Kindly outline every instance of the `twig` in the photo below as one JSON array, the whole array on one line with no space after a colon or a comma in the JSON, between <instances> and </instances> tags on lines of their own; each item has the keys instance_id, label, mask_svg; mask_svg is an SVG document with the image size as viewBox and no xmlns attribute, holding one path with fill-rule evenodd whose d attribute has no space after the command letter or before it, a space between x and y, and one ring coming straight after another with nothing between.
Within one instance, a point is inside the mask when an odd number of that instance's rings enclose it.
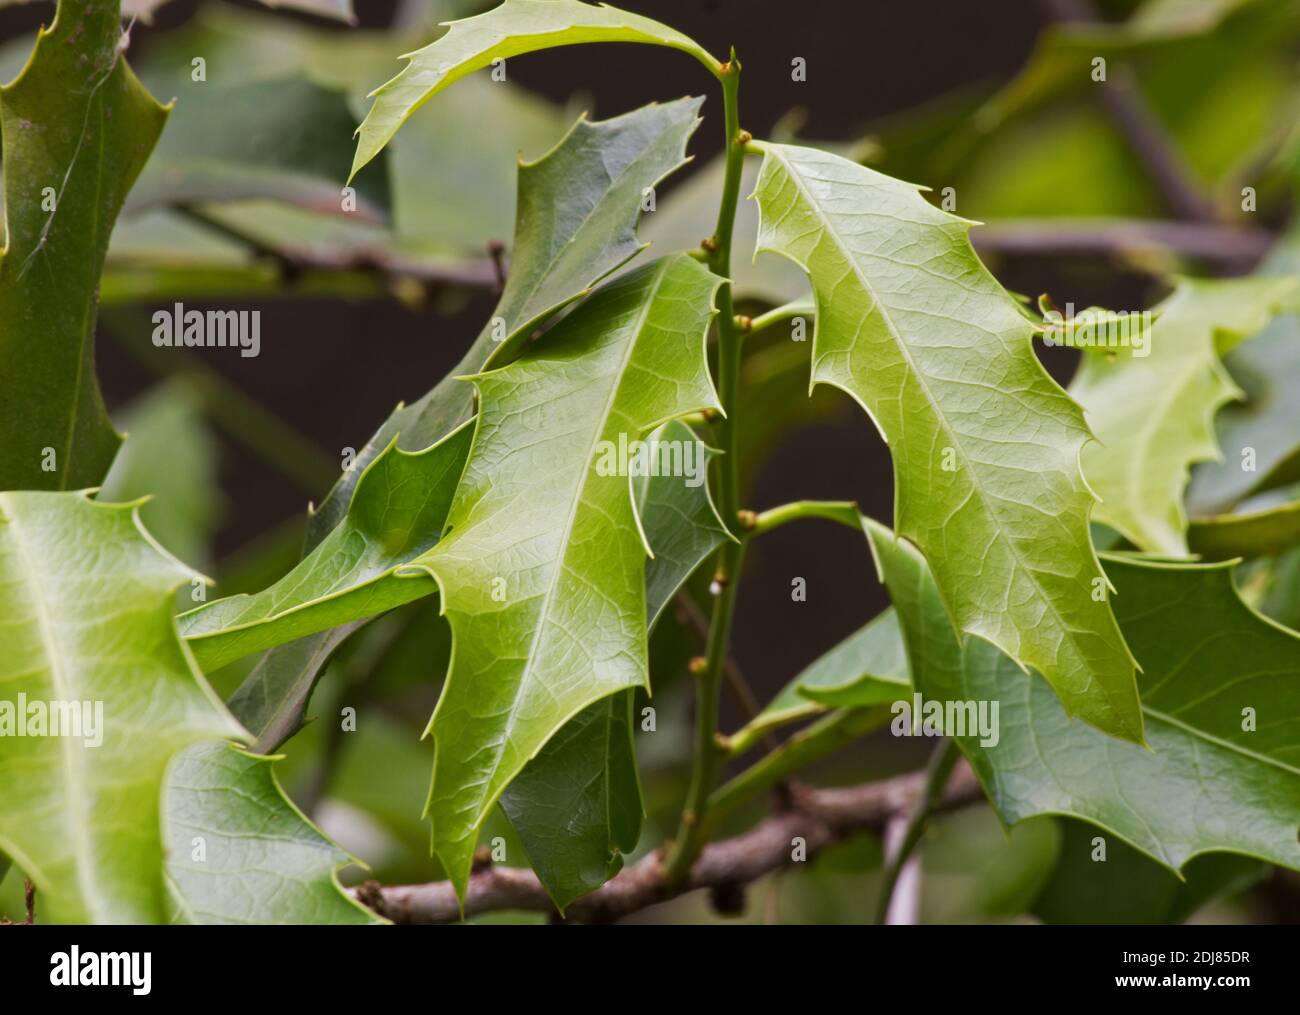
<instances>
[{"instance_id":1,"label":"twig","mask_svg":"<svg viewBox=\"0 0 1300 1015\"><path fill-rule=\"evenodd\" d=\"M324 251L278 244L273 246L193 205L173 205L173 210L212 231L246 247L253 255L269 259L278 265L281 275L290 282L308 270L375 272L393 281L409 279L428 284L444 284L478 288L492 287L497 277L497 271L490 257L453 265L409 260L377 246L349 248L341 251Z\"/></svg>"},{"instance_id":2,"label":"twig","mask_svg":"<svg viewBox=\"0 0 1300 1015\"><path fill-rule=\"evenodd\" d=\"M1182 256L1232 265L1260 260L1275 242L1274 234L1262 228L1164 220L1105 219L1093 221L1020 221L1013 224L992 223L976 228L970 235L979 253L1048 255L1077 254L1113 256L1138 255L1167 250Z\"/></svg>"},{"instance_id":3,"label":"twig","mask_svg":"<svg viewBox=\"0 0 1300 1015\"><path fill-rule=\"evenodd\" d=\"M742 835L705 845L684 879L674 888L666 881L658 852L623 870L601 888L571 905L565 915L569 922L607 923L692 890L747 885L767 874L793 865L793 839L803 838L808 860L829 846L863 830L881 830L892 816L909 811L925 787L925 775L917 773L853 788L819 790L803 789L794 795L791 808L770 817ZM453 887L447 881L419 885L381 886L371 881L352 891L356 898L397 924L429 924L457 922L461 914ZM507 910L553 913L555 908L533 872L524 868L489 867L471 874L464 904L464 916ZM952 809L979 799L982 792L971 770L963 764L954 774L940 806Z\"/></svg>"}]
</instances>

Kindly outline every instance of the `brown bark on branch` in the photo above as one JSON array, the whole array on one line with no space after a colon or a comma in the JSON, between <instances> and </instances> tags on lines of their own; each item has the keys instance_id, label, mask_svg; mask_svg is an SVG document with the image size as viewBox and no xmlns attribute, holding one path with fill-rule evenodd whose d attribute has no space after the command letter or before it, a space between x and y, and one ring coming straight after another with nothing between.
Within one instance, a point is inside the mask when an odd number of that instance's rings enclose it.
<instances>
[{"instance_id":1,"label":"brown bark on branch","mask_svg":"<svg viewBox=\"0 0 1300 1015\"><path fill-rule=\"evenodd\" d=\"M607 923L693 890L741 888L767 874L792 865L793 840L799 836L805 841L807 858L859 831L880 830L891 817L910 812L925 784L925 773L915 773L885 781L843 789L794 788L789 807L769 817L744 834L706 845L680 889L670 890L662 876L661 857L657 852L619 873L601 888L571 905L564 916L570 922ZM446 881L420 885L382 886L370 881L352 891L361 902L398 924L434 924L458 922L461 914L452 885ZM554 906L532 870L490 866L472 873L464 905L464 916L507 910L555 913ZM971 770L964 762L954 771L940 807L949 809L975 801L983 795Z\"/></svg>"}]
</instances>

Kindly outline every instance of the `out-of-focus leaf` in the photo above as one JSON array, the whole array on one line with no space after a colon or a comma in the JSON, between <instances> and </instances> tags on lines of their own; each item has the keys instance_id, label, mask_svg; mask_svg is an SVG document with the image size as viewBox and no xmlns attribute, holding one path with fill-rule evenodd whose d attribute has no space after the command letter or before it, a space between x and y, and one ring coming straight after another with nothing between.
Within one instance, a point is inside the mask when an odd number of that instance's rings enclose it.
<instances>
[{"instance_id":1,"label":"out-of-focus leaf","mask_svg":"<svg viewBox=\"0 0 1300 1015\"><path fill-rule=\"evenodd\" d=\"M1191 551L1206 560L1228 560L1233 558L1276 555L1300 543L1300 501L1285 500L1275 505L1231 514L1191 519L1187 541Z\"/></svg>"},{"instance_id":2,"label":"out-of-focus leaf","mask_svg":"<svg viewBox=\"0 0 1300 1015\"><path fill-rule=\"evenodd\" d=\"M1062 848L1054 871L1032 906L1032 912L1047 923L1079 925L1154 924L1180 924L1213 898L1246 887L1262 875L1264 868L1257 860L1218 852L1189 860L1179 878L1117 837L1103 837L1105 852L1103 860L1094 859L1099 831L1093 826L1077 820L1061 820Z\"/></svg>"},{"instance_id":3,"label":"out-of-focus leaf","mask_svg":"<svg viewBox=\"0 0 1300 1015\"><path fill-rule=\"evenodd\" d=\"M0 133L3 137L6 245L0 255L0 359L5 365L0 384L0 489L78 489L99 485L121 441L105 411L94 370L93 340L99 282L112 225L168 114L140 85L117 47L121 32L116 3L90 8L64 0L51 27L40 33L30 61L18 79L0 90Z\"/></svg>"},{"instance_id":4,"label":"out-of-focus leaf","mask_svg":"<svg viewBox=\"0 0 1300 1015\"><path fill-rule=\"evenodd\" d=\"M932 820L918 851L921 864L920 923L955 924L1008 920L1023 914L1051 877L1059 853L1061 836L1051 819L1026 820L1009 830L1001 825L994 811L987 807L972 807Z\"/></svg>"},{"instance_id":5,"label":"out-of-focus leaf","mask_svg":"<svg viewBox=\"0 0 1300 1015\"><path fill-rule=\"evenodd\" d=\"M167 914L163 872L164 846L159 810L166 767L175 754L198 740L245 736L198 674L176 633L171 614L172 591L193 573L158 547L143 530L132 506L102 504L80 493L16 492L0 494L0 613L4 618L4 651L0 653L0 730L0 788L0 850L14 858L41 893L43 918L55 922L163 922ZM18 724L30 734L38 717L46 735L17 735ZM60 722L60 736L51 736L53 722Z\"/></svg>"},{"instance_id":6,"label":"out-of-focus leaf","mask_svg":"<svg viewBox=\"0 0 1300 1015\"><path fill-rule=\"evenodd\" d=\"M513 56L559 46L603 42L633 42L668 46L690 54L714 72L718 62L687 36L653 20L606 5L596 6L572 0L505 0L499 7L479 16L452 23L445 34L426 47L406 56L409 62L399 75L375 90L373 104L358 132L359 138L352 171L353 176L384 148L411 114L441 90L473 72Z\"/></svg>"},{"instance_id":7,"label":"out-of-focus leaf","mask_svg":"<svg viewBox=\"0 0 1300 1015\"><path fill-rule=\"evenodd\" d=\"M342 191L349 164L353 121L346 94L340 89L321 85L298 74L270 79L232 82L190 82L178 96L176 112L126 204L127 214L162 205L233 201L262 198L290 203L324 215L351 215L374 222L385 220L390 208L388 169L370 174L355 184L355 208L345 209Z\"/></svg>"},{"instance_id":8,"label":"out-of-focus leaf","mask_svg":"<svg viewBox=\"0 0 1300 1015\"><path fill-rule=\"evenodd\" d=\"M217 451L213 435L204 423L199 396L182 381L164 383L129 405L118 419L126 438L97 496L100 500L111 503L151 498L138 509L143 523L158 542L175 556L205 570L209 564L211 541L219 520L221 500L217 479Z\"/></svg>"},{"instance_id":9,"label":"out-of-focus leaf","mask_svg":"<svg viewBox=\"0 0 1300 1015\"><path fill-rule=\"evenodd\" d=\"M1224 361L1230 374L1245 392L1245 404L1225 406L1217 419L1217 439L1224 452L1222 461L1200 464L1193 473L1188 492L1188 505L1193 514L1208 515L1223 513L1248 494L1300 480L1300 315L1288 314L1276 318L1260 334L1229 352ZM1261 275L1292 275L1300 273L1300 231L1280 243L1261 268Z\"/></svg>"},{"instance_id":10,"label":"out-of-focus leaf","mask_svg":"<svg viewBox=\"0 0 1300 1015\"><path fill-rule=\"evenodd\" d=\"M357 861L327 839L283 796L272 769L273 758L253 756L224 743L204 743L186 749L174 760L168 773L162 810L167 842L167 877L172 907L171 922L199 924L371 924L383 922L344 893L337 880L337 870Z\"/></svg>"},{"instance_id":11,"label":"out-of-focus leaf","mask_svg":"<svg viewBox=\"0 0 1300 1015\"><path fill-rule=\"evenodd\" d=\"M1101 500L1093 515L1142 549L1174 556L1186 555L1187 518L1182 499L1190 465L1217 456L1213 425L1215 411L1239 394L1220 361L1216 343L1244 338L1259 331L1297 289L1296 279L1260 277L1214 281L1184 280L1158 311L1160 316L1149 330L1135 320L1127 330L1141 335L1115 335L1133 343L1133 347L1108 351L1090 349L1068 390L1084 408L1097 440L1083 448L1083 467L1089 483Z\"/></svg>"},{"instance_id":12,"label":"out-of-focus leaf","mask_svg":"<svg viewBox=\"0 0 1300 1015\"><path fill-rule=\"evenodd\" d=\"M997 742L981 746L979 732L955 737L1004 821L1011 824L1044 812L1080 817L1125 840L1176 873L1196 854L1228 851L1300 869L1300 776L1297 731L1300 726L1300 636L1255 613L1238 598L1230 566L1158 563L1138 558L1107 557L1107 575L1115 587L1116 616L1143 669L1139 678L1150 749L1127 743L1070 720L1046 685L980 638L957 640L924 559L911 544L867 519L868 538L904 629L915 687L931 702L968 701L998 704Z\"/></svg>"},{"instance_id":13,"label":"out-of-focus leaf","mask_svg":"<svg viewBox=\"0 0 1300 1015\"><path fill-rule=\"evenodd\" d=\"M627 475L604 468L620 439L637 440L664 421L718 404L704 358L705 333L714 312L712 297L721 281L688 256L677 254L603 286L513 364L475 376L480 406L474 444L448 519L449 535L416 563L437 577L455 636L453 667L430 725L437 752L428 810L433 820L433 845L459 892L466 886L478 831L502 791L560 728L583 708L620 690L646 685L645 548Z\"/></svg>"},{"instance_id":14,"label":"out-of-focus leaf","mask_svg":"<svg viewBox=\"0 0 1300 1015\"><path fill-rule=\"evenodd\" d=\"M1115 735L1141 742L1142 720L1134 684L1134 665L1107 603L1090 596L1091 582L1102 574L1089 540L1088 519L1094 500L1079 467L1079 452L1090 437L1080 409L1050 378L1032 352L1033 325L978 260L970 246L967 223L929 205L912 186L815 149L763 143L764 159L755 194L762 211L758 247L785 255L808 271L817 305L812 378L846 391L871 414L891 448L896 478L897 525L927 553L949 608L963 631L985 637L1044 674L1070 712Z\"/></svg>"}]
</instances>

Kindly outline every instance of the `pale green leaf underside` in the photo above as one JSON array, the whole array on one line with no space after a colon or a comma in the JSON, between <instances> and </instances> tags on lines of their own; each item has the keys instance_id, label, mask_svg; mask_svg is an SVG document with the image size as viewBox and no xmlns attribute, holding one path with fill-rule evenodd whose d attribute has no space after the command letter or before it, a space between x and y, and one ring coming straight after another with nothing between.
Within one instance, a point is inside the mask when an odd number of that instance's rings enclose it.
<instances>
[{"instance_id":1,"label":"pale green leaf underside","mask_svg":"<svg viewBox=\"0 0 1300 1015\"><path fill-rule=\"evenodd\" d=\"M273 759L251 755L224 743L203 743L186 749L175 759L168 773L163 809L167 841L167 877L173 908L170 922L197 924L370 924L382 922L346 894L337 881L337 870L356 861L313 826L283 795L272 769Z\"/></svg>"},{"instance_id":2,"label":"pale green leaf underside","mask_svg":"<svg viewBox=\"0 0 1300 1015\"><path fill-rule=\"evenodd\" d=\"M0 643L0 701L17 707L20 693L29 702L89 703L102 709L102 743L95 747L71 736L0 736L0 851L10 855L39 888L43 917L52 922L162 922L167 917L159 804L166 766L176 753L197 740L245 736L201 678L177 635L171 613L172 591L193 573L165 553L142 531L132 506L101 504L80 493L0 493Z\"/></svg>"},{"instance_id":3,"label":"pale green leaf underside","mask_svg":"<svg viewBox=\"0 0 1300 1015\"><path fill-rule=\"evenodd\" d=\"M505 790L500 802L523 843L533 868L559 909L600 886L621 868L622 857L637 846L643 809L635 759L632 691L623 691L588 707L556 734ZM686 477L664 473L640 478L637 484L637 505L648 542L655 554L646 564L647 625L652 629L667 603L692 573L729 537L717 515L706 484L690 486ZM684 422L670 421L650 437L676 447L695 446L697 464L706 463L712 454Z\"/></svg>"},{"instance_id":4,"label":"pale green leaf underside","mask_svg":"<svg viewBox=\"0 0 1300 1015\"><path fill-rule=\"evenodd\" d=\"M668 419L718 404L703 355L718 279L688 256L661 259L601 288L515 363L475 378L481 404L473 446L448 519L449 535L416 563L437 577L454 634L453 666L430 726L437 750L430 799L434 848L455 884L463 891L479 827L501 792L562 725L588 705L623 689L647 684L645 556L628 477L596 472L601 442L638 438Z\"/></svg>"},{"instance_id":5,"label":"pale green leaf underside","mask_svg":"<svg viewBox=\"0 0 1300 1015\"><path fill-rule=\"evenodd\" d=\"M810 276L817 304L812 379L847 391L871 414L891 448L896 474L896 526L925 552L959 628L997 644L1019 662L1043 672L1070 712L1117 736L1141 742L1142 722L1134 682L1134 665L1107 602L1091 595L1101 572L1089 539L1088 520L1094 500L1080 472L1079 453L1090 436L1079 408L1047 375L1031 350L1034 327L978 260L970 246L967 223L935 208L908 185L836 156L808 148L763 143L764 160L754 195L762 212L758 249L779 252L801 265Z\"/></svg>"},{"instance_id":6,"label":"pale green leaf underside","mask_svg":"<svg viewBox=\"0 0 1300 1015\"><path fill-rule=\"evenodd\" d=\"M956 738L1005 822L1012 823L1038 814L1055 813L1081 817L1117 835L1175 871L1198 853L1234 851L1300 869L1300 852L1300 636L1255 614L1236 596L1229 566L1162 564L1134 558L1107 558L1106 570L1117 589L1116 612L1125 635L1144 669L1139 678L1150 750L1126 743L1070 719L1043 681L1025 673L988 642L973 637L959 646L923 557L910 544L868 520L867 534L904 628L915 684L926 699L999 702L998 744L981 748L978 736ZM1257 719L1254 733L1242 729L1247 707Z\"/></svg>"},{"instance_id":7,"label":"pale green leaf underside","mask_svg":"<svg viewBox=\"0 0 1300 1015\"><path fill-rule=\"evenodd\" d=\"M380 152L415 110L458 79L491 65L493 61L540 50L575 44L618 42L654 44L678 49L695 57L713 72L719 63L689 37L651 19L604 5L596 6L571 0L506 0L502 5L476 17L450 23L448 31L430 45L407 55L408 65L394 78L372 92L374 103L358 131L359 139L352 171L353 176Z\"/></svg>"},{"instance_id":8,"label":"pale green leaf underside","mask_svg":"<svg viewBox=\"0 0 1300 1015\"><path fill-rule=\"evenodd\" d=\"M1113 527L1140 549L1172 556L1187 555L1187 516L1182 501L1191 464L1219 457L1213 421L1218 408L1241 395L1220 361L1215 347L1257 333L1295 289L1293 278L1260 278L1214 281L1184 280L1166 303L1146 338L1145 356L1134 356L1132 348L1116 347L1113 355L1090 349L1070 386L1070 392L1083 407L1098 441L1084 448L1083 465L1089 483L1100 499L1093 518Z\"/></svg>"}]
</instances>

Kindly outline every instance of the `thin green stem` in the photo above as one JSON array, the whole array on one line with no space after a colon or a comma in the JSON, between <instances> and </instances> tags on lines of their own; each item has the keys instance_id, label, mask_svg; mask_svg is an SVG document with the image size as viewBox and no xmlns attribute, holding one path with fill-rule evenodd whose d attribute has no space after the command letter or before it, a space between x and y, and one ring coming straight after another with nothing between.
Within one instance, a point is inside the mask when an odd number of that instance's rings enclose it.
<instances>
[{"instance_id":1,"label":"thin green stem","mask_svg":"<svg viewBox=\"0 0 1300 1015\"><path fill-rule=\"evenodd\" d=\"M778 749L766 755L714 792L708 800L707 811L712 825L742 804L775 787L795 772L851 743L887 722L891 714L888 708L856 708L835 711L790 738Z\"/></svg>"},{"instance_id":2,"label":"thin green stem","mask_svg":"<svg viewBox=\"0 0 1300 1015\"><path fill-rule=\"evenodd\" d=\"M805 500L790 503L773 508L755 515L746 535L753 537L763 534L792 521L809 518L820 518L838 522L850 528L861 531L861 523L858 505L853 502L817 501Z\"/></svg>"},{"instance_id":3,"label":"thin green stem","mask_svg":"<svg viewBox=\"0 0 1300 1015\"><path fill-rule=\"evenodd\" d=\"M811 299L803 298L798 300L779 306L756 317L752 318L748 334L753 335L781 323L792 320L798 317L813 317L815 313L815 307Z\"/></svg>"},{"instance_id":4,"label":"thin green stem","mask_svg":"<svg viewBox=\"0 0 1300 1015\"><path fill-rule=\"evenodd\" d=\"M705 841L704 822L722 751L717 738L720 691L744 550L738 519L739 483L737 444L741 335L735 317L730 280L730 261L735 214L738 203L745 145L750 139L739 127L738 98L740 66L733 50L730 60L718 69L724 100L726 155L723 189L715 234L704 244L709 270L725 280L718 293L718 392L724 415L719 423L718 438L722 452L718 464L718 505L721 518L738 540L725 542L719 554L713 587L715 595L704 661L698 676L695 742L691 780L678 831L664 862L664 877L670 885L682 883Z\"/></svg>"},{"instance_id":5,"label":"thin green stem","mask_svg":"<svg viewBox=\"0 0 1300 1015\"><path fill-rule=\"evenodd\" d=\"M880 925L885 922L902 869L920 841L930 818L942 798L945 787L960 754L955 741L946 737L931 756L923 789L914 806L897 848L887 864L875 914L875 922Z\"/></svg>"}]
</instances>

